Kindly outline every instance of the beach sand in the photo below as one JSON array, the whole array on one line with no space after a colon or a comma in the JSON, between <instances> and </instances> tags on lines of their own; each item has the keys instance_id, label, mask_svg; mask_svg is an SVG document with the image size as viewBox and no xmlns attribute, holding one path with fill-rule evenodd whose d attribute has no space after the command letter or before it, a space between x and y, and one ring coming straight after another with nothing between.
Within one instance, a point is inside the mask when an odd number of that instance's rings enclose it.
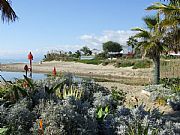
<instances>
[{"instance_id":1,"label":"beach sand","mask_svg":"<svg viewBox=\"0 0 180 135\"><path fill-rule=\"evenodd\" d=\"M58 73L63 72L68 72L81 76L85 76L99 78L103 80L99 82L96 82L101 85L110 89L111 89L112 85L126 92L127 96L126 105L132 105L136 104L135 97L139 100L139 104L144 103L148 107L152 108L157 107L159 107L161 111L163 111L168 112L166 111L172 110L167 106L160 106L156 103L155 102L151 102L148 96L142 93L144 86L140 86L151 81L152 75L152 68L142 69L132 69L131 67L121 68L116 68L112 65L102 66L104 65L97 65L87 64L72 62L53 61L51 62L42 62L42 64L37 63L33 63L33 72L40 73L52 73L53 68L56 67ZM0 68L5 71L24 71L24 63L17 63L13 64L2 64ZM115 81L113 82L108 82L102 79L108 79L110 81Z\"/></svg>"},{"instance_id":2,"label":"beach sand","mask_svg":"<svg viewBox=\"0 0 180 135\"><path fill-rule=\"evenodd\" d=\"M102 66L104 65L97 65L87 64L72 62L54 61L50 61L52 62L42 62L42 64L38 63L33 63L33 72L40 73L52 73L53 68L56 67L57 73L61 73L68 72L81 76L88 76L94 78L94 77L97 78L106 79L114 81L123 81L123 83L127 82L131 83L147 83L151 81L152 79L152 70L151 68L143 69L132 69L131 67L121 68L116 68L112 65ZM0 68L5 71L23 71L24 73L24 68L25 64L23 63L15 63L13 64L2 64Z\"/></svg>"}]
</instances>

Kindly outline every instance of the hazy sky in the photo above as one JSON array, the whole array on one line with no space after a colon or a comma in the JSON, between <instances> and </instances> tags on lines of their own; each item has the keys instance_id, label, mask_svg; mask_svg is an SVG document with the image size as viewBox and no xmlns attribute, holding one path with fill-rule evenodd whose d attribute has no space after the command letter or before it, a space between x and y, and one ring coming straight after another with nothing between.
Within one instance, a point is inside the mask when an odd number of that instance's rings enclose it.
<instances>
[{"instance_id":1,"label":"hazy sky","mask_svg":"<svg viewBox=\"0 0 180 135\"><path fill-rule=\"evenodd\" d=\"M122 44L125 44L128 37L134 33L130 31L130 29L137 26L144 27L142 17L152 12L143 10L154 2L160 2L157 0L12 0L12 6L16 12L19 17L19 20L13 23L6 23L0 22L0 58L19 58L26 57L26 54L31 50L38 57L45 53L49 50L53 49L72 50L74 51L85 45L91 48L96 48L101 49L102 43L106 41L111 40L118 42Z\"/></svg>"}]
</instances>

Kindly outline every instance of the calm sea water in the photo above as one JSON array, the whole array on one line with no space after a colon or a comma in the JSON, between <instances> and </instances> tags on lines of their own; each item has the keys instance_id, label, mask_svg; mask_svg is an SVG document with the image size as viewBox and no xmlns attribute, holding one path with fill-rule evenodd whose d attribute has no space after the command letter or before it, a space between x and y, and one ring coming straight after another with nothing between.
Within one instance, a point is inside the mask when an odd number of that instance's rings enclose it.
<instances>
[{"instance_id":1,"label":"calm sea water","mask_svg":"<svg viewBox=\"0 0 180 135\"><path fill-rule=\"evenodd\" d=\"M27 59L0 59L0 63L3 64L17 63L29 63L29 60ZM39 58L36 58L32 61L35 62L39 62L43 59Z\"/></svg>"},{"instance_id":2,"label":"calm sea water","mask_svg":"<svg viewBox=\"0 0 180 135\"><path fill-rule=\"evenodd\" d=\"M22 76L25 75L25 72L12 72L0 71L0 75L6 80L8 81L12 81L16 79L21 79L25 78ZM81 81L85 80L89 82L94 82L94 80L90 78L86 77L81 77L74 75L72 75L72 78L74 82L83 82ZM32 79L35 80L39 80L47 78L47 75L42 73L33 73L32 75ZM0 78L0 82L2 80L1 76ZM28 75L29 77L29 74Z\"/></svg>"},{"instance_id":3,"label":"calm sea water","mask_svg":"<svg viewBox=\"0 0 180 135\"><path fill-rule=\"evenodd\" d=\"M23 72L10 72L2 71L1 70L0 75L4 76L2 77L5 78L7 80L14 80L16 78L21 79L25 78L22 76L26 74ZM47 77L47 75L40 73L34 73L33 72L32 77L34 80L38 80L43 79ZM2 79L1 77L0 80Z\"/></svg>"}]
</instances>

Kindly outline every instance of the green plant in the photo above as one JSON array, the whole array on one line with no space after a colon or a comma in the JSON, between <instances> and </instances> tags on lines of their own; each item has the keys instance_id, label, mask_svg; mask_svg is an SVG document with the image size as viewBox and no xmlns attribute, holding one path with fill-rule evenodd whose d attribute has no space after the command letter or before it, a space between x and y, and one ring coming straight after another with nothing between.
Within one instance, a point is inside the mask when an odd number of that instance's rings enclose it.
<instances>
[{"instance_id":1,"label":"green plant","mask_svg":"<svg viewBox=\"0 0 180 135\"><path fill-rule=\"evenodd\" d=\"M101 120L101 121L105 119L106 117L110 112L110 110L108 106L104 107L106 108L100 107L98 107L96 112L97 118L97 120Z\"/></svg>"},{"instance_id":2,"label":"green plant","mask_svg":"<svg viewBox=\"0 0 180 135\"><path fill-rule=\"evenodd\" d=\"M126 98L126 94L128 94L122 91L124 90L117 90L117 87L112 87L111 89L111 93L114 100L120 105L121 105L125 102Z\"/></svg>"},{"instance_id":3,"label":"green plant","mask_svg":"<svg viewBox=\"0 0 180 135\"><path fill-rule=\"evenodd\" d=\"M76 99L81 99L83 92L82 94L82 90L80 90L74 86L72 86L72 85L68 87L65 85L64 86L62 91L64 92L60 92L60 90L58 89L56 89L56 96L57 96L61 99L67 99L67 98L72 96Z\"/></svg>"},{"instance_id":4,"label":"green plant","mask_svg":"<svg viewBox=\"0 0 180 135\"><path fill-rule=\"evenodd\" d=\"M9 91L9 89L5 86L0 86L0 98L4 97Z\"/></svg>"},{"instance_id":5,"label":"green plant","mask_svg":"<svg viewBox=\"0 0 180 135\"><path fill-rule=\"evenodd\" d=\"M134 69L143 68L150 68L152 66L152 62L149 60L139 60L137 61L136 61L132 68Z\"/></svg>"},{"instance_id":6,"label":"green plant","mask_svg":"<svg viewBox=\"0 0 180 135\"><path fill-rule=\"evenodd\" d=\"M128 126L128 130L127 128L128 135L159 135L158 128L156 129L157 128L154 129L149 126L149 124L145 125L146 126L142 125L143 124L139 121L136 121L134 125L134 122L133 124L129 123L127 124ZM148 132L151 131L151 133Z\"/></svg>"},{"instance_id":7,"label":"green plant","mask_svg":"<svg viewBox=\"0 0 180 135\"><path fill-rule=\"evenodd\" d=\"M102 61L97 59L92 59L94 60L77 60L76 62L84 63L85 64L89 64L98 65L102 63Z\"/></svg>"},{"instance_id":8,"label":"green plant","mask_svg":"<svg viewBox=\"0 0 180 135\"><path fill-rule=\"evenodd\" d=\"M160 82L164 85L162 86L169 88L175 92L180 92L180 78L163 78L163 80L162 78Z\"/></svg>"},{"instance_id":9,"label":"green plant","mask_svg":"<svg viewBox=\"0 0 180 135\"><path fill-rule=\"evenodd\" d=\"M130 67L134 65L135 63L135 61L126 59L122 60L124 59L121 59L117 61L116 62L114 66L117 67Z\"/></svg>"},{"instance_id":10,"label":"green plant","mask_svg":"<svg viewBox=\"0 0 180 135\"><path fill-rule=\"evenodd\" d=\"M103 67L104 66L108 65L111 61L109 60L104 60L102 63Z\"/></svg>"},{"instance_id":11,"label":"green plant","mask_svg":"<svg viewBox=\"0 0 180 135\"><path fill-rule=\"evenodd\" d=\"M8 129L9 128L0 128L0 135L7 135Z\"/></svg>"}]
</instances>

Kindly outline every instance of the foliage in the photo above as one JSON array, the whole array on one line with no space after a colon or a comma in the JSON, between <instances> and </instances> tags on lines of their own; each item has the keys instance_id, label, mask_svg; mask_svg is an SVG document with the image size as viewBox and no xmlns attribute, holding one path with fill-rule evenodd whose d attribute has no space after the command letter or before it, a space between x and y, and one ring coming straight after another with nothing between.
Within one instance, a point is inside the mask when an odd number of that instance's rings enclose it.
<instances>
[{"instance_id":1,"label":"foliage","mask_svg":"<svg viewBox=\"0 0 180 135\"><path fill-rule=\"evenodd\" d=\"M64 87L61 93L59 89L56 90L56 96L60 98L61 99L66 99L70 97L74 97L76 99L80 99L81 98L83 93L82 94L82 90L80 90L74 86L72 85L68 87L69 86L64 85Z\"/></svg>"},{"instance_id":2,"label":"foliage","mask_svg":"<svg viewBox=\"0 0 180 135\"><path fill-rule=\"evenodd\" d=\"M79 50L82 51L84 54L85 55L87 56L92 54L92 51L86 46L83 47Z\"/></svg>"},{"instance_id":3,"label":"foliage","mask_svg":"<svg viewBox=\"0 0 180 135\"><path fill-rule=\"evenodd\" d=\"M76 60L76 62L84 63L85 64L89 64L98 65L102 63L102 61L100 60L95 59L91 60Z\"/></svg>"},{"instance_id":4,"label":"foliage","mask_svg":"<svg viewBox=\"0 0 180 135\"><path fill-rule=\"evenodd\" d=\"M95 56L95 59L102 60L106 59L107 58L108 58L107 54L104 52L102 52L98 54Z\"/></svg>"},{"instance_id":5,"label":"foliage","mask_svg":"<svg viewBox=\"0 0 180 135\"><path fill-rule=\"evenodd\" d=\"M69 53L71 54L67 53L64 53L63 51L52 50L51 52L47 52L46 56L45 54L44 57L43 61L54 61L52 60L61 61L73 61L80 57L81 53L80 55L80 51L78 51L73 54Z\"/></svg>"},{"instance_id":6,"label":"foliage","mask_svg":"<svg viewBox=\"0 0 180 135\"><path fill-rule=\"evenodd\" d=\"M151 93L150 98L152 101L158 101L158 99L162 99L162 98L166 100L172 96L173 95L173 91L171 89L163 87L163 85L148 85L150 86L146 86L144 90L150 92Z\"/></svg>"},{"instance_id":7,"label":"foliage","mask_svg":"<svg viewBox=\"0 0 180 135\"><path fill-rule=\"evenodd\" d=\"M0 86L0 98L4 97L9 91L9 89L5 86Z\"/></svg>"},{"instance_id":8,"label":"foliage","mask_svg":"<svg viewBox=\"0 0 180 135\"><path fill-rule=\"evenodd\" d=\"M150 60L144 59L145 60L136 61L134 65L133 64L133 69L144 68L150 68L152 66L152 62Z\"/></svg>"},{"instance_id":9,"label":"foliage","mask_svg":"<svg viewBox=\"0 0 180 135\"><path fill-rule=\"evenodd\" d=\"M117 105L123 105L126 99L126 94L128 93L126 93L122 90L118 90L117 87L112 87L111 89L111 93L113 98L117 103Z\"/></svg>"},{"instance_id":10,"label":"foliage","mask_svg":"<svg viewBox=\"0 0 180 135\"><path fill-rule=\"evenodd\" d=\"M152 62L151 61L146 59L142 60L138 59L120 59L118 60L117 60L114 66L117 67L131 67L131 65L133 69L142 68L150 68L152 66Z\"/></svg>"},{"instance_id":11,"label":"foliage","mask_svg":"<svg viewBox=\"0 0 180 135\"><path fill-rule=\"evenodd\" d=\"M8 130L8 128L0 128L0 135L6 135Z\"/></svg>"},{"instance_id":12,"label":"foliage","mask_svg":"<svg viewBox=\"0 0 180 135\"><path fill-rule=\"evenodd\" d=\"M126 59L125 60L121 60L121 59L117 61L116 62L114 66L117 67L130 67L134 65L135 63L135 61Z\"/></svg>"},{"instance_id":13,"label":"foliage","mask_svg":"<svg viewBox=\"0 0 180 135\"><path fill-rule=\"evenodd\" d=\"M118 52L122 51L122 48L120 44L115 42L109 41L105 43L103 43L103 48L104 52L107 52L105 53L110 52Z\"/></svg>"},{"instance_id":14,"label":"foliage","mask_svg":"<svg viewBox=\"0 0 180 135\"><path fill-rule=\"evenodd\" d=\"M0 107L0 128L4 127L8 129L9 134L35 134L33 135L42 134L47 135L51 134L56 135L68 135L77 134L84 135L105 134L109 135L118 134L122 135L131 134L151 134L156 131L156 134L165 134L163 135L179 133L175 131L179 128L178 123L172 122L166 118L156 109L150 111L146 111L143 105L130 109L123 106L125 99L126 93L114 87L111 91L99 85L88 81L75 82L70 75L67 75L62 78L58 78L51 77L44 80L39 80L32 83L34 89L30 92L28 97L17 100L15 104L7 105L5 101ZM55 89L50 92L46 91L51 89ZM167 125L170 123L171 122L171 125ZM58 85L61 84L62 86Z\"/></svg>"},{"instance_id":15,"label":"foliage","mask_svg":"<svg viewBox=\"0 0 180 135\"><path fill-rule=\"evenodd\" d=\"M74 58L79 58L81 56L81 52L78 50L77 50L74 55L76 57Z\"/></svg>"},{"instance_id":16,"label":"foliage","mask_svg":"<svg viewBox=\"0 0 180 135\"><path fill-rule=\"evenodd\" d=\"M98 120L104 120L109 113L110 111L108 106L104 107L106 108L101 107L97 108L97 109L96 115L98 116L96 116Z\"/></svg>"},{"instance_id":17,"label":"foliage","mask_svg":"<svg viewBox=\"0 0 180 135\"><path fill-rule=\"evenodd\" d=\"M180 78L164 78L160 80L162 81L160 82L164 85L162 86L169 88L175 92L180 92Z\"/></svg>"},{"instance_id":18,"label":"foliage","mask_svg":"<svg viewBox=\"0 0 180 135\"><path fill-rule=\"evenodd\" d=\"M103 61L102 64L104 66L108 65L111 61L107 59Z\"/></svg>"},{"instance_id":19,"label":"foliage","mask_svg":"<svg viewBox=\"0 0 180 135\"><path fill-rule=\"evenodd\" d=\"M10 133L17 134L28 134L26 135L30 134L30 128L32 127L33 123L33 122L36 118L35 114L29 110L31 105L29 101L25 99L22 99L24 100L18 102L13 106L9 109L7 116L5 118L8 126L7 126L9 130Z\"/></svg>"},{"instance_id":20,"label":"foliage","mask_svg":"<svg viewBox=\"0 0 180 135\"><path fill-rule=\"evenodd\" d=\"M10 1L5 0L1 0L0 3L0 9L2 13L1 16L2 21L4 21L11 22L9 21L13 22L18 18L15 12L12 8L9 2Z\"/></svg>"}]
</instances>

